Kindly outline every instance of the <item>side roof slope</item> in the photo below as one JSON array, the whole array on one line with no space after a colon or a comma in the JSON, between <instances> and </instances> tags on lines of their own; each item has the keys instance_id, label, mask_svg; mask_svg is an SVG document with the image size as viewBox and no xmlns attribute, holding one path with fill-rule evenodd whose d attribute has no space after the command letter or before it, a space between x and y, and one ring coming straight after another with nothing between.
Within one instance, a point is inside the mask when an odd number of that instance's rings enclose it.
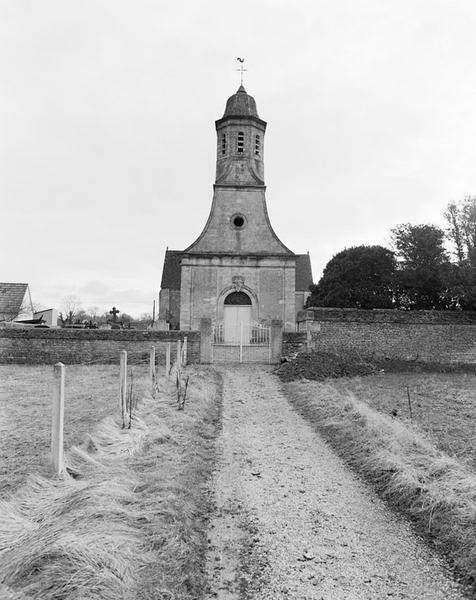
<instances>
[{"instance_id":1,"label":"side roof slope","mask_svg":"<svg viewBox=\"0 0 476 600\"><path fill-rule=\"evenodd\" d=\"M0 282L0 320L13 320L20 314L28 287L28 283L20 283Z\"/></svg>"},{"instance_id":2,"label":"side roof slope","mask_svg":"<svg viewBox=\"0 0 476 600\"><path fill-rule=\"evenodd\" d=\"M296 255L296 282L295 287L296 291L309 291L309 286L313 284L312 270L310 256L307 252L307 254L302 254Z\"/></svg>"}]
</instances>

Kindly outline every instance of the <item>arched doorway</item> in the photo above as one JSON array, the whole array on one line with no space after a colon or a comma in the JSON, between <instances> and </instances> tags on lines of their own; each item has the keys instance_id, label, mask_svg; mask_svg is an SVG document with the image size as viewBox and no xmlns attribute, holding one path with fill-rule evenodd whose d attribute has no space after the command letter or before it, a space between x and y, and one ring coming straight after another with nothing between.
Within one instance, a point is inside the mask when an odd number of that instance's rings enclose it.
<instances>
[{"instance_id":1,"label":"arched doorway","mask_svg":"<svg viewBox=\"0 0 476 600\"><path fill-rule=\"evenodd\" d=\"M225 343L248 344L250 340L252 313L252 303L250 298L244 291L236 291L227 295L224 301L224 308L223 331Z\"/></svg>"}]
</instances>

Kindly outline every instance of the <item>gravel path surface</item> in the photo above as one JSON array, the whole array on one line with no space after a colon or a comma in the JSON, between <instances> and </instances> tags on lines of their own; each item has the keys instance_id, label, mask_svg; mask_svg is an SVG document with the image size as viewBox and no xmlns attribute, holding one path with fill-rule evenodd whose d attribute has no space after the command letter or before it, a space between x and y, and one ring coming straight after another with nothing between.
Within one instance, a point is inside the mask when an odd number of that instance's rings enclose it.
<instances>
[{"instance_id":1,"label":"gravel path surface","mask_svg":"<svg viewBox=\"0 0 476 600\"><path fill-rule=\"evenodd\" d=\"M266 368L247 365L221 368L224 381L223 429L219 442L221 459L213 481L216 510L210 522L207 567L210 583L206 598L235 599L266 599L367 600L388 598L428 600L453 600L465 598L458 585L451 578L444 562L433 553L414 535L406 521L394 515L348 468L289 405L280 390L278 381Z\"/></svg>"}]
</instances>

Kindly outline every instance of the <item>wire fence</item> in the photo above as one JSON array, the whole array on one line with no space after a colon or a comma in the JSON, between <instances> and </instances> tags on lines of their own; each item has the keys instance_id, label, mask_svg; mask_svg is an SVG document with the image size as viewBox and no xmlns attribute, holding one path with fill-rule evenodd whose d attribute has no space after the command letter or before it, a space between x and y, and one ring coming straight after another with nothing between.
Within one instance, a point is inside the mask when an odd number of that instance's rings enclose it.
<instances>
[{"instance_id":1,"label":"wire fence","mask_svg":"<svg viewBox=\"0 0 476 600\"><path fill-rule=\"evenodd\" d=\"M52 403L51 445L50 458L54 473L58 476L64 472L64 418L66 367L63 363L59 362L54 365L54 381ZM134 413L137 408L138 396L135 386L134 372L132 368L128 369L127 352L124 350L120 352L119 393L119 400L120 418L122 429L131 429L133 425L133 419ZM172 343L167 344L164 376L167 380L174 376L178 410L184 410L189 384L189 375L185 376L183 370L187 363L187 337L182 341L178 340L176 346L175 361L172 365ZM159 371L160 367L157 363L155 345L150 348L148 376L151 394L153 398L161 391L159 385ZM172 366L175 371L172 375Z\"/></svg>"}]
</instances>

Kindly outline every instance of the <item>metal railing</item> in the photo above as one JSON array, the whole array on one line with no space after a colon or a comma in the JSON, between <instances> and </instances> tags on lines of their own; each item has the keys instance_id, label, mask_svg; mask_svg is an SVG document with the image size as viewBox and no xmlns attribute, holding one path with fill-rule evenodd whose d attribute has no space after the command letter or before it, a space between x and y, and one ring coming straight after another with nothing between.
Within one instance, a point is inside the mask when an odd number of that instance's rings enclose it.
<instances>
[{"instance_id":1,"label":"metal railing","mask_svg":"<svg viewBox=\"0 0 476 600\"><path fill-rule=\"evenodd\" d=\"M213 325L212 330L212 338L213 344L234 345L238 346L259 345L269 345L270 341L270 327L260 324L254 324L250 325L241 323L239 339L226 340L227 336L224 325L223 323Z\"/></svg>"},{"instance_id":2,"label":"metal railing","mask_svg":"<svg viewBox=\"0 0 476 600\"><path fill-rule=\"evenodd\" d=\"M224 344L224 330L223 323L219 323L221 324L216 324L212 326L212 343L215 344Z\"/></svg>"},{"instance_id":3,"label":"metal railing","mask_svg":"<svg viewBox=\"0 0 476 600\"><path fill-rule=\"evenodd\" d=\"M270 337L270 327L263 325L259 324L257 325L251 325L251 331L250 344L265 345L269 345Z\"/></svg>"}]
</instances>

